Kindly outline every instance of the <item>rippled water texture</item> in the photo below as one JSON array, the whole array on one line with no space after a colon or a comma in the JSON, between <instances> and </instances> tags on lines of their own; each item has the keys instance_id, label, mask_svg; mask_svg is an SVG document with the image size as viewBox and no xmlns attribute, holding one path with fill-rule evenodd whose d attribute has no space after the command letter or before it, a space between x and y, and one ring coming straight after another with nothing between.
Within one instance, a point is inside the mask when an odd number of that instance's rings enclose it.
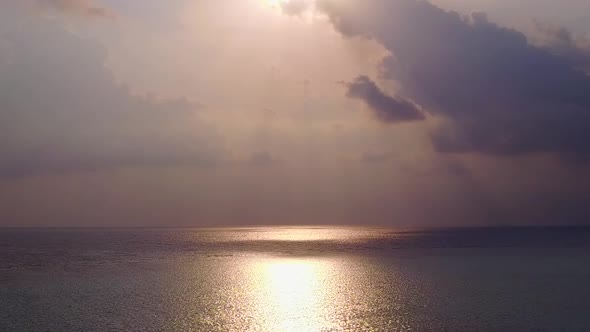
<instances>
[{"instance_id":1,"label":"rippled water texture","mask_svg":"<svg viewBox=\"0 0 590 332\"><path fill-rule=\"evenodd\" d=\"M402 232L382 229L336 228L242 228L238 229L66 230L0 230L0 331L96 331L119 330L156 331L573 331L590 331L590 228L523 228L452 230Z\"/></svg>"}]
</instances>

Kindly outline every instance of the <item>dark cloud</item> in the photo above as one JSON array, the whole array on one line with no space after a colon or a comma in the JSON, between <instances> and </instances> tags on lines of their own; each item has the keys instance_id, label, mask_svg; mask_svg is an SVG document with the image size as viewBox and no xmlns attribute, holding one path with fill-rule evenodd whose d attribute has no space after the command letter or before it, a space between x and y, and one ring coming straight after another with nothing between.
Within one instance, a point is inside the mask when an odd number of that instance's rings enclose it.
<instances>
[{"instance_id":1,"label":"dark cloud","mask_svg":"<svg viewBox=\"0 0 590 332\"><path fill-rule=\"evenodd\" d=\"M560 56L545 48L532 45L525 35L515 30L501 27L489 21L485 14L478 13L467 16L443 10L425 1L405 0L320 0L317 7L327 14L337 30L347 36L362 36L374 39L392 52L382 65L383 77L399 82L401 95L419 104L422 109L439 118L444 124L432 134L433 144L439 152L477 152L495 155L515 155L529 153L554 153L568 158L587 159L590 155L590 77L578 67L587 60L583 54L574 59L570 56ZM571 45L571 39L562 33L560 40L566 45Z\"/></svg>"},{"instance_id":2,"label":"dark cloud","mask_svg":"<svg viewBox=\"0 0 590 332\"><path fill-rule=\"evenodd\" d=\"M71 14L92 18L107 18L111 19L116 17L115 13L109 8L102 6L91 0L36 0L37 5L45 9L51 9Z\"/></svg>"},{"instance_id":3,"label":"dark cloud","mask_svg":"<svg viewBox=\"0 0 590 332\"><path fill-rule=\"evenodd\" d=\"M350 83L345 83L348 89L347 94L348 97L361 100L367 105L378 119L383 122L392 123L421 120L426 119L421 112L414 104L406 100L393 97L388 95L383 91L367 76L360 76Z\"/></svg>"},{"instance_id":4,"label":"dark cloud","mask_svg":"<svg viewBox=\"0 0 590 332\"><path fill-rule=\"evenodd\" d=\"M535 25L538 31L541 35L542 46L554 55L565 58L568 62L582 70L589 72L590 70L590 42L581 38L577 38L567 29L563 27L557 27L552 25L539 22L535 22Z\"/></svg>"},{"instance_id":5,"label":"dark cloud","mask_svg":"<svg viewBox=\"0 0 590 332\"><path fill-rule=\"evenodd\" d=\"M161 100L155 97L132 94L127 88L116 83L110 73L104 66L105 52L91 42L78 38L44 19L27 24L27 29L13 29L3 36L9 41L12 56L0 69L0 177L19 177L50 173L65 173L81 171L92 171L129 166L180 166L184 165L209 166L218 162L218 148L214 143L216 134L199 116L199 105L186 100Z\"/></svg>"}]
</instances>

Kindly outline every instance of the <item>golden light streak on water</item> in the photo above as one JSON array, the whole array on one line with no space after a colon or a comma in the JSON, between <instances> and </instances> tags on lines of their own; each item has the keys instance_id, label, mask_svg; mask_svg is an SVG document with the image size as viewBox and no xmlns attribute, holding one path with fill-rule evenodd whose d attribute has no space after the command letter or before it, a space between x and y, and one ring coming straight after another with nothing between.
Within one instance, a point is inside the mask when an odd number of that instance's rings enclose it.
<instances>
[{"instance_id":1,"label":"golden light streak on water","mask_svg":"<svg viewBox=\"0 0 590 332\"><path fill-rule=\"evenodd\" d=\"M323 281L328 271L326 264L318 261L299 259L277 259L261 262L260 267L263 279L261 281L265 289L264 298L259 303L264 303L269 324L268 329L275 331L319 331L327 325L324 319L325 315L323 311L325 302L323 288Z\"/></svg>"}]
</instances>

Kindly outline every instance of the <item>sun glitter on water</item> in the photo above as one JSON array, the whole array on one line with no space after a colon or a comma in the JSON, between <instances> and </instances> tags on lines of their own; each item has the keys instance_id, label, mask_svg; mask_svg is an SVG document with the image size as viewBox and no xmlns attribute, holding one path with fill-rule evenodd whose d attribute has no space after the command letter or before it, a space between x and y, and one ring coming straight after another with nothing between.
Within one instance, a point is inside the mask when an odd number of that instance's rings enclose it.
<instances>
[{"instance_id":1,"label":"sun glitter on water","mask_svg":"<svg viewBox=\"0 0 590 332\"><path fill-rule=\"evenodd\" d=\"M259 301L266 313L267 328L272 331L319 331L329 324L326 320L327 314L324 310L326 305L323 291L326 286L323 280L328 277L329 264L325 262L301 259L274 259L262 261L257 271L261 274L261 281L263 297Z\"/></svg>"}]
</instances>

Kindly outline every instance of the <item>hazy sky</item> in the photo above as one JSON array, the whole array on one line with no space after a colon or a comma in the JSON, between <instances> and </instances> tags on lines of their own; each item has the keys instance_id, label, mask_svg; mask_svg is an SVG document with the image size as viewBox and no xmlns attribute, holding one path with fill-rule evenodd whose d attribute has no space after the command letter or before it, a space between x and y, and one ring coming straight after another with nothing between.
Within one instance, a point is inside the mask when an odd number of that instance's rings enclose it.
<instances>
[{"instance_id":1,"label":"hazy sky","mask_svg":"<svg viewBox=\"0 0 590 332\"><path fill-rule=\"evenodd\" d=\"M583 0L434 0L430 2L410 0L0 0L0 226L199 226L273 224L375 224L399 227L547 224L590 224L590 2Z\"/></svg>"}]
</instances>

